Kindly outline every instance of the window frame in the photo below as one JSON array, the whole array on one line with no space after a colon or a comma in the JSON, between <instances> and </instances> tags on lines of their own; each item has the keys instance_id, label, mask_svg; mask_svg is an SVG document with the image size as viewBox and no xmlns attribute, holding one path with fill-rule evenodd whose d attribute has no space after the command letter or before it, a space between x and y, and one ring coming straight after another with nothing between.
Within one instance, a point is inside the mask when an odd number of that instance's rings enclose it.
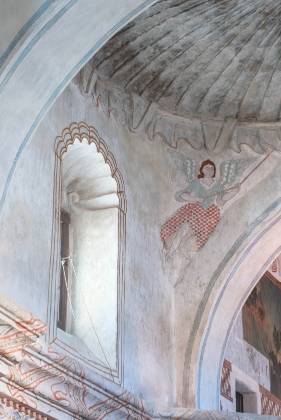
<instances>
[{"instance_id":1,"label":"window frame","mask_svg":"<svg viewBox=\"0 0 281 420\"><path fill-rule=\"evenodd\" d=\"M72 123L69 128L64 129L61 136L56 138L55 143L54 181L53 200L53 211L52 240L50 256L49 290L48 305L48 333L46 336L47 344L55 344L60 352L79 360L86 369L89 369L109 380L121 385L123 384L123 338L124 308L124 274L126 235L126 214L127 208L123 178L118 168L114 157L94 127L88 125L84 122ZM77 141L81 142L87 140L88 144L94 143L98 152L102 154L105 163L109 165L111 172L111 176L115 179L117 186L117 195L119 200L118 213L118 253L117 276L117 307L116 366L112 369L98 360L88 358L80 351L81 347L78 340L71 339L70 335L58 327L59 305L60 296L59 292L61 281L61 246L60 242L61 238L61 211L63 211L61 205L62 183L62 157L70 145Z\"/></svg>"}]
</instances>

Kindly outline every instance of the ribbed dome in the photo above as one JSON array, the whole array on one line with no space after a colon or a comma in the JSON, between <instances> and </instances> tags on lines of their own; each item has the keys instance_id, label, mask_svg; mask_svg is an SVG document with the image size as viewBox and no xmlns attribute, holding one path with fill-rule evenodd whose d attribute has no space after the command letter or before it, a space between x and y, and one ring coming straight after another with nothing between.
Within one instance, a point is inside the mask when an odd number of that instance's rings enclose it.
<instances>
[{"instance_id":1,"label":"ribbed dome","mask_svg":"<svg viewBox=\"0 0 281 420\"><path fill-rule=\"evenodd\" d=\"M243 120L252 120L273 122L280 120L281 88L281 1L275 0L161 0L114 37L106 45L94 58L91 64L101 78L106 79L128 91L133 91L150 102L155 102L163 109L182 116L194 115L223 118L228 117Z\"/></svg>"}]
</instances>

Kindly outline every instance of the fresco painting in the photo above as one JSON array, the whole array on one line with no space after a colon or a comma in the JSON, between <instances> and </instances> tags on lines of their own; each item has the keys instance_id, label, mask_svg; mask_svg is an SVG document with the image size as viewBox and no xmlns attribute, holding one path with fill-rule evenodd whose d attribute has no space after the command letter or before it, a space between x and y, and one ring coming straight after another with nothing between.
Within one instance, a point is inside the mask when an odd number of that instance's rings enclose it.
<instances>
[{"instance_id":1,"label":"fresco painting","mask_svg":"<svg viewBox=\"0 0 281 420\"><path fill-rule=\"evenodd\" d=\"M270 274L266 273L254 289L243 307L243 323L244 339L269 359L271 388L270 391L276 396L281 399L281 284L272 278Z\"/></svg>"}]
</instances>

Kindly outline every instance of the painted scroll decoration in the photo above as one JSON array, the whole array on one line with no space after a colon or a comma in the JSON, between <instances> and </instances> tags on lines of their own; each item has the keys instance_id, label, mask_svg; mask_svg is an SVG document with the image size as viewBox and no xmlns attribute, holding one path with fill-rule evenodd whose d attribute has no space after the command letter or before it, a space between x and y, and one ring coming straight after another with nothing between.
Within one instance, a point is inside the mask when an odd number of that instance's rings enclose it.
<instances>
[{"instance_id":1,"label":"painted scroll decoration","mask_svg":"<svg viewBox=\"0 0 281 420\"><path fill-rule=\"evenodd\" d=\"M223 207L228 201L233 199L239 192L242 185L257 168L270 155L268 155L241 181L239 181L244 172L255 162L254 158L227 160L223 161L218 168L214 161L208 159L204 160L199 163L179 152L169 150L175 157L186 177L187 186L175 194L176 201L184 203L161 227L160 235L163 246L163 251L166 270L171 281L174 286L180 282L186 269L195 253L199 251L205 245L216 228L221 219ZM174 275L177 271L177 278L173 280Z\"/></svg>"}]
</instances>

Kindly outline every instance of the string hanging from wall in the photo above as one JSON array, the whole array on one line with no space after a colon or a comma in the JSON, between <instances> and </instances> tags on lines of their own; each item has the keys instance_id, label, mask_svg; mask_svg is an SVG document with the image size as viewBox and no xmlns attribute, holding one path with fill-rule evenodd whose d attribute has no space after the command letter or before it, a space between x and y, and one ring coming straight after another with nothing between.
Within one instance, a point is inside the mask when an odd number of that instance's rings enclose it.
<instances>
[{"instance_id":1,"label":"string hanging from wall","mask_svg":"<svg viewBox=\"0 0 281 420\"><path fill-rule=\"evenodd\" d=\"M81 288L78 288L78 293L80 298L82 298L85 309L92 328L91 331L93 331L103 356L104 362L100 359L89 349L90 353L102 363L106 363L110 372L113 382L115 382L114 376L107 356L104 348L102 344L89 309L88 307L87 300ZM61 264L63 273L63 277L67 295L69 305L73 319L77 321L78 319L77 314L76 316L74 305L73 305L66 274L65 266L68 261L71 268L76 282L78 281L77 273L71 256L61 258Z\"/></svg>"}]
</instances>

